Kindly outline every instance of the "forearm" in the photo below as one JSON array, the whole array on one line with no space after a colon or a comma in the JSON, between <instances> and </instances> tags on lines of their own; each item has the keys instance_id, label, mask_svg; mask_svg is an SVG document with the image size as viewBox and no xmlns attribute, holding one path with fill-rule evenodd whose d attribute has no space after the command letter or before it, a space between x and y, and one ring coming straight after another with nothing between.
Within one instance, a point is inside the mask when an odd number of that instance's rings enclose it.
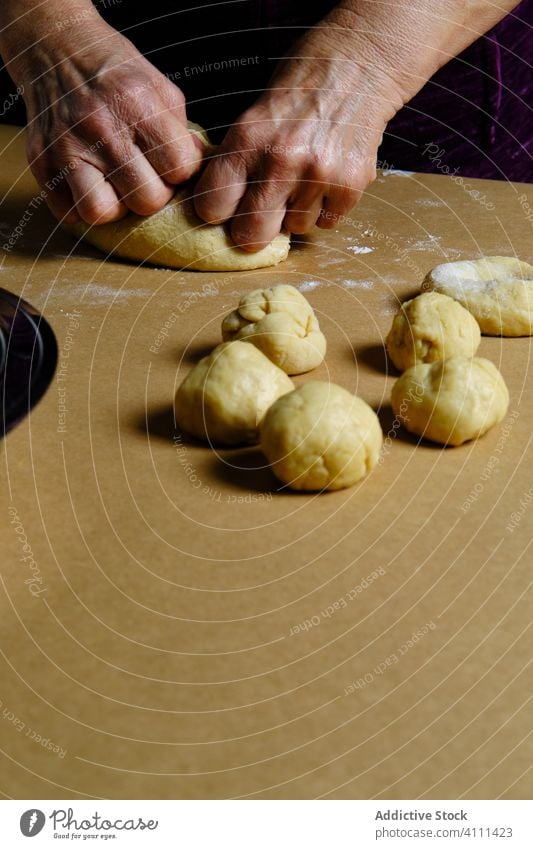
<instances>
[{"instance_id":1,"label":"forearm","mask_svg":"<svg viewBox=\"0 0 533 849\"><path fill-rule=\"evenodd\" d=\"M95 25L102 27L107 27L90 0L43 0L35 4L35 0L0 0L0 53L9 73L16 83L22 82L27 79L28 73L35 75L49 67L51 56L55 54L63 56L78 50L86 42L90 43L91 33Z\"/></svg>"},{"instance_id":2,"label":"forearm","mask_svg":"<svg viewBox=\"0 0 533 849\"><path fill-rule=\"evenodd\" d=\"M356 80L363 65L371 66L377 76L384 75L396 86L404 102L410 99L436 71L495 25L518 5L517 0L496 0L496 3L485 0L444 0L437 4L431 0L353 0L342 0L317 26L308 32L296 47L295 54L336 59L340 77Z\"/></svg>"}]
</instances>

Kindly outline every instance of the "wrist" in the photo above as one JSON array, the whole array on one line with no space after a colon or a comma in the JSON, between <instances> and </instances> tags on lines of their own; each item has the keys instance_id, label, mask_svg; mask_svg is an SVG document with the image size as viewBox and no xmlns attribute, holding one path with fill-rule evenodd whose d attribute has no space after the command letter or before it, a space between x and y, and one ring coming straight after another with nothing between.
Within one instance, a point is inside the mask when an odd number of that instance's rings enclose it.
<instances>
[{"instance_id":1,"label":"wrist","mask_svg":"<svg viewBox=\"0 0 533 849\"><path fill-rule=\"evenodd\" d=\"M389 69L387 57L382 57L378 48L366 39L355 24L354 16L342 10L337 9L318 26L307 32L293 47L290 52L277 68L268 88L258 101L259 105L285 100L293 103L293 108L299 108L303 99L315 102L318 115L325 119L330 112L333 120L350 120L364 112L372 123L387 122L403 105L404 99L393 70Z\"/></svg>"}]
</instances>

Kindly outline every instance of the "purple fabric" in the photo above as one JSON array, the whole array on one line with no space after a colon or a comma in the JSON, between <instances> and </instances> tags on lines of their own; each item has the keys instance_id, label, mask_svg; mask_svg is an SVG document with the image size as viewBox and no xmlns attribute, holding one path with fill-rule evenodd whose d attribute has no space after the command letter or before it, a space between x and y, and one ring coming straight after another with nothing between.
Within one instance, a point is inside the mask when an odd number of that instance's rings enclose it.
<instances>
[{"instance_id":1,"label":"purple fabric","mask_svg":"<svg viewBox=\"0 0 533 849\"><path fill-rule=\"evenodd\" d=\"M413 99L389 124L380 154L397 167L439 172L443 163L467 176L502 179L529 182L533 181L533 75L531 69L533 46L531 26L533 22L533 0L525 0L516 9L488 33L440 70ZM438 146L440 154L431 161L426 151L429 144Z\"/></svg>"}]
</instances>

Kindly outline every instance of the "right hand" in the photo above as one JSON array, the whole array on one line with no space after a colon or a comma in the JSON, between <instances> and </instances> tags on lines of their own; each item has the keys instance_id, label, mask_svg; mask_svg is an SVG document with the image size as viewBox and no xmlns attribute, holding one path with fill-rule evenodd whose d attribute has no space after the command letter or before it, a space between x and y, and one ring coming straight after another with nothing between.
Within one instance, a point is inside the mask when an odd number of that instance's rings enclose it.
<instances>
[{"instance_id":1,"label":"right hand","mask_svg":"<svg viewBox=\"0 0 533 849\"><path fill-rule=\"evenodd\" d=\"M23 87L28 116L27 149L30 167L41 188L46 191L46 202L56 218L72 224L80 218L91 225L118 220L130 210L141 215L149 215L161 209L174 194L174 185L184 182L200 169L202 158L202 143L188 132L184 95L172 82L147 61L127 39L98 18L44 38L25 54Z\"/></svg>"}]
</instances>

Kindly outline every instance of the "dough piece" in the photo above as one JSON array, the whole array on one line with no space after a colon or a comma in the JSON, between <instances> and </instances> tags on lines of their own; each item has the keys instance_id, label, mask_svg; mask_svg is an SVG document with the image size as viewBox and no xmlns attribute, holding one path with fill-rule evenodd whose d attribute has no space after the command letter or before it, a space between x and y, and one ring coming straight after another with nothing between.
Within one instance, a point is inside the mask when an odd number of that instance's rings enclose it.
<instances>
[{"instance_id":1,"label":"dough piece","mask_svg":"<svg viewBox=\"0 0 533 849\"><path fill-rule=\"evenodd\" d=\"M222 338L227 341L235 339L250 341L273 362L288 374L300 374L315 368L322 362L326 351L326 339L320 330L318 321L311 306L304 296L295 288L289 285L280 285L263 290L259 289L243 295L236 310L231 313L222 321Z\"/></svg>"},{"instance_id":2,"label":"dough piece","mask_svg":"<svg viewBox=\"0 0 533 849\"><path fill-rule=\"evenodd\" d=\"M494 256L476 260L452 262L439 265L428 274L423 284L423 288L437 291L452 297L468 309L477 320L483 334L513 337L533 335L533 266L514 258Z\"/></svg>"},{"instance_id":3,"label":"dough piece","mask_svg":"<svg viewBox=\"0 0 533 849\"><path fill-rule=\"evenodd\" d=\"M309 381L278 400L269 409L261 427L261 447L278 478L294 490L335 490L350 486L367 474L378 463L382 442L382 431L376 414L364 401L337 385L321 381Z\"/></svg>"},{"instance_id":4,"label":"dough piece","mask_svg":"<svg viewBox=\"0 0 533 849\"><path fill-rule=\"evenodd\" d=\"M231 238L228 224L218 225L207 225L196 215L192 198L193 182L178 187L175 195L162 209L150 216L140 216L130 212L119 221L98 225L90 225L82 221L64 227L71 233L104 252L122 258L172 268L206 271L228 271L249 270L274 265L287 258L290 247L290 236L286 233L281 233L266 247L255 253L249 253L236 246ZM217 149L210 144L204 130L197 125L189 123L189 129L201 138L210 153Z\"/></svg>"},{"instance_id":5,"label":"dough piece","mask_svg":"<svg viewBox=\"0 0 533 849\"><path fill-rule=\"evenodd\" d=\"M401 372L419 362L431 363L453 355L474 356L479 346L481 338L479 325L470 313L456 301L449 297L435 292L426 292L404 303L394 319L386 341L387 351L394 364Z\"/></svg>"},{"instance_id":6,"label":"dough piece","mask_svg":"<svg viewBox=\"0 0 533 849\"><path fill-rule=\"evenodd\" d=\"M435 442L457 446L469 440L478 438L503 419L509 405L509 394L502 376L493 363L486 359L455 356L432 364L418 364L408 369L395 383L392 390L392 409L408 430Z\"/></svg>"},{"instance_id":7,"label":"dough piece","mask_svg":"<svg viewBox=\"0 0 533 849\"><path fill-rule=\"evenodd\" d=\"M276 399L295 388L290 378L254 347L239 341L220 344L207 356L201 359L185 378L178 389L175 404L176 420L183 430L203 440L230 445L246 442L253 443L258 441L259 426L267 410Z\"/></svg>"}]
</instances>

